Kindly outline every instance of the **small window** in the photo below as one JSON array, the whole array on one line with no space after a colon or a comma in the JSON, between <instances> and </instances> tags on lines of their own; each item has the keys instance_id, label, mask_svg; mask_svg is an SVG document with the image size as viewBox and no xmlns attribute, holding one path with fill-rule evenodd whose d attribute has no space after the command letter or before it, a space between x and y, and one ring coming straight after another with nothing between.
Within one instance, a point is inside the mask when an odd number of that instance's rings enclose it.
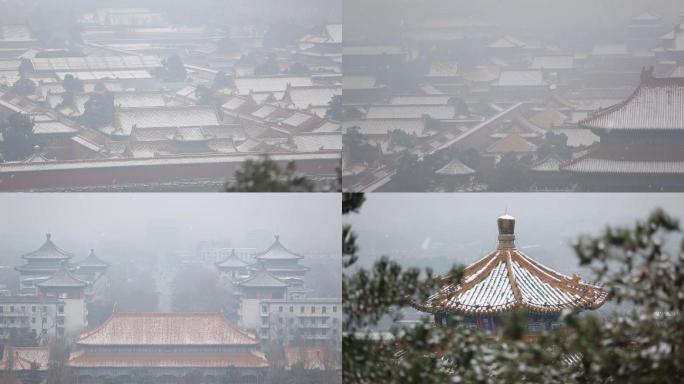
<instances>
[{"instance_id":1,"label":"small window","mask_svg":"<svg viewBox=\"0 0 684 384\"><path fill-rule=\"evenodd\" d=\"M315 306L311 306L311 313L315 313L316 306L315 308Z\"/></svg>"},{"instance_id":2,"label":"small window","mask_svg":"<svg viewBox=\"0 0 684 384\"><path fill-rule=\"evenodd\" d=\"M266 305L262 305L262 312L264 313L268 312L268 306Z\"/></svg>"},{"instance_id":3,"label":"small window","mask_svg":"<svg viewBox=\"0 0 684 384\"><path fill-rule=\"evenodd\" d=\"M332 306L332 312L335 313L337 312L337 306Z\"/></svg>"},{"instance_id":4,"label":"small window","mask_svg":"<svg viewBox=\"0 0 684 384\"><path fill-rule=\"evenodd\" d=\"M279 306L279 312L281 312L282 314L283 310L283 306Z\"/></svg>"},{"instance_id":5,"label":"small window","mask_svg":"<svg viewBox=\"0 0 684 384\"><path fill-rule=\"evenodd\" d=\"M323 314L324 313L325 314L327 309L326 305L325 307L324 305L321 310Z\"/></svg>"},{"instance_id":6,"label":"small window","mask_svg":"<svg viewBox=\"0 0 684 384\"><path fill-rule=\"evenodd\" d=\"M304 313L305 309L304 306L301 306L300 309L300 313Z\"/></svg>"},{"instance_id":7,"label":"small window","mask_svg":"<svg viewBox=\"0 0 684 384\"><path fill-rule=\"evenodd\" d=\"M289 307L289 312L292 313L293 313L294 309L294 307L292 306Z\"/></svg>"}]
</instances>

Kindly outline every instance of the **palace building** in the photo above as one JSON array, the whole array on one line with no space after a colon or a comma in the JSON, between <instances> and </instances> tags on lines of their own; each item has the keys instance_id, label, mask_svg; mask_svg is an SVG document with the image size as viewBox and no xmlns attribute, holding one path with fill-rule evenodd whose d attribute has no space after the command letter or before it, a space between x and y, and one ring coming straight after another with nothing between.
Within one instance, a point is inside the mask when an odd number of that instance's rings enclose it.
<instances>
[{"instance_id":1,"label":"palace building","mask_svg":"<svg viewBox=\"0 0 684 384\"><path fill-rule=\"evenodd\" d=\"M279 279L285 282L293 288L304 288L304 276L309 269L308 267L299 264L299 260L303 259L303 256L290 251L281 244L278 234L276 235L273 244L267 249L254 255L254 259L259 263L263 263L267 271Z\"/></svg>"},{"instance_id":2,"label":"palace building","mask_svg":"<svg viewBox=\"0 0 684 384\"><path fill-rule=\"evenodd\" d=\"M109 319L91 331L83 333L74 343L75 347L69 358L69 364L80 383L100 383L114 379L130 383L135 377L146 376L150 382L175 383L181 378L193 377L198 384L223 382L228 377L236 383L262 383L268 366L266 358L258 348L258 342L254 335L246 332L226 320L222 313L128 313L114 311Z\"/></svg>"},{"instance_id":3,"label":"palace building","mask_svg":"<svg viewBox=\"0 0 684 384\"><path fill-rule=\"evenodd\" d=\"M583 156L561 168L577 178L583 189L597 191L628 190L673 191L684 191L684 106L684 78L654 78L651 69L642 71L640 84L633 94L623 101L613 106L599 111L579 122L580 127L587 128L600 137L600 143Z\"/></svg>"},{"instance_id":4,"label":"palace building","mask_svg":"<svg viewBox=\"0 0 684 384\"><path fill-rule=\"evenodd\" d=\"M515 219L508 214L498 218L499 235L497 248L486 256L465 268L461 282L451 281L446 277L443 287L424 302L414 305L418 310L434 314L435 322L441 326L450 326L457 325L484 330L495 334L502 329L502 315L513 310L522 310L526 312L528 323L528 331L529 335L558 327L560 312L566 309L576 311L599 308L607 299L607 292L600 287L583 281L577 274L568 276L555 271L533 260L518 249L515 243ZM464 317L462 322L455 323L453 314Z\"/></svg>"},{"instance_id":5,"label":"palace building","mask_svg":"<svg viewBox=\"0 0 684 384\"><path fill-rule=\"evenodd\" d=\"M26 260L25 264L16 268L20 275L20 290L22 294L35 294L36 290L36 283L46 279L58 271L63 262L67 262L73 257L72 253L62 250L52 242L51 233L47 233L45 241L41 247L32 252L22 255L22 258Z\"/></svg>"}]
</instances>

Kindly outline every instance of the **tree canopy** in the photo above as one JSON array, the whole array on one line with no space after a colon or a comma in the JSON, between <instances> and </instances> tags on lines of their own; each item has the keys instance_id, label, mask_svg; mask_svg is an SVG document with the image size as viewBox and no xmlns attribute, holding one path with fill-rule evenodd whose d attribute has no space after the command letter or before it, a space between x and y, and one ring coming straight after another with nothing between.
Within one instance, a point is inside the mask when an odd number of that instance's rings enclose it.
<instances>
[{"instance_id":1,"label":"tree canopy","mask_svg":"<svg viewBox=\"0 0 684 384\"><path fill-rule=\"evenodd\" d=\"M235 171L235 180L231 182L226 183L225 188L226 192L311 192L315 190L315 184L303 175L297 173L295 162L290 162L283 168L267 156L265 156L261 159L255 160L250 159L245 161L241 169Z\"/></svg>"},{"instance_id":2,"label":"tree canopy","mask_svg":"<svg viewBox=\"0 0 684 384\"><path fill-rule=\"evenodd\" d=\"M2 158L7 161L15 161L24 160L33 153L34 148L37 144L37 140L33 132L34 123L28 115L17 113L11 113L8 117L5 125L2 130L4 141Z\"/></svg>"}]
</instances>

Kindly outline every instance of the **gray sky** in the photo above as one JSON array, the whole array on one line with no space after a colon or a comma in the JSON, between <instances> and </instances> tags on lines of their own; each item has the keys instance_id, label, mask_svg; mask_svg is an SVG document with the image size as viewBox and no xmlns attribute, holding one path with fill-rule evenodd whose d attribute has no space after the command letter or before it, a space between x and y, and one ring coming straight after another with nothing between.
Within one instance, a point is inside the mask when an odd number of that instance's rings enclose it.
<instances>
[{"instance_id":1,"label":"gray sky","mask_svg":"<svg viewBox=\"0 0 684 384\"><path fill-rule=\"evenodd\" d=\"M230 242L231 246L266 248L273 240L273 235L279 233L284 244L295 252L323 254L340 254L340 240L341 225L340 210L341 199L339 194L193 194L151 194L79 194L75 193L59 194L28 193L24 194L0 194L0 210L3 214L0 223L0 257L6 257L34 250L42 244L46 232L51 232L57 245L76 254L77 259L85 256L91 247L110 249L117 244L134 244L140 247L164 247L172 243L174 248L194 250L198 240L222 240ZM172 235L160 238L150 234L160 227ZM103 258L110 256L101 252Z\"/></svg>"},{"instance_id":2,"label":"gray sky","mask_svg":"<svg viewBox=\"0 0 684 384\"><path fill-rule=\"evenodd\" d=\"M388 255L408 265L429 266L439 272L445 272L455 263L468 264L495 248L497 236L496 218L506 211L516 217L516 234L518 246L528 255L562 272L569 273L578 270L576 259L570 245L579 234L597 234L607 225L633 225L636 219L644 219L655 207L661 207L677 218L684 218L684 194L597 194L575 193L562 194L524 193L489 194L485 193L469 194L462 193L450 194L429 193L421 194L375 194L366 194L367 199L360 212L345 218L359 234L359 245L363 263L369 263L382 255Z\"/></svg>"}]
</instances>

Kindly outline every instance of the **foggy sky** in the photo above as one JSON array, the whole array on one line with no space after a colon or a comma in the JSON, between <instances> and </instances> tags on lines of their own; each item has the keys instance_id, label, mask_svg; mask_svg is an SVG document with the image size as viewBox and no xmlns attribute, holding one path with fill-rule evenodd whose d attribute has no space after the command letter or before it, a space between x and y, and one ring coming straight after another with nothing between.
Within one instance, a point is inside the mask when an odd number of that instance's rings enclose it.
<instances>
[{"instance_id":1,"label":"foggy sky","mask_svg":"<svg viewBox=\"0 0 684 384\"><path fill-rule=\"evenodd\" d=\"M134 244L141 247L167 249L170 243L179 250L195 251L197 242L205 240L224 240L236 247L253 247L264 249L272 243L274 234L279 234L284 245L297 253L337 255L341 253L339 239L341 228L340 208L341 200L339 194L197 194L193 193L135 194L80 194L76 193L56 194L27 193L23 194L0 194L0 259L19 255L36 249L45 241L45 233L50 232L56 245L76 254L75 260L85 257L90 248L110 247L117 244ZM153 235L160 228L176 235L161 240ZM112 256L98 252L102 258L111 260Z\"/></svg>"},{"instance_id":2,"label":"foggy sky","mask_svg":"<svg viewBox=\"0 0 684 384\"><path fill-rule=\"evenodd\" d=\"M654 208L661 207L680 220L684 218L684 194L630 194L544 193L500 194L483 193L471 194L460 193L454 194L407 194L375 193L366 195L367 199L360 212L345 219L359 235L361 261L365 266L382 255L387 255L407 265L430 267L441 273L445 272L454 264L469 264L496 248L497 234L496 218L506 212L516 217L516 238L518 246L531 257L565 274L580 270L570 245L581 234L597 235L607 225L633 225L637 219L645 219Z\"/></svg>"},{"instance_id":3,"label":"foggy sky","mask_svg":"<svg viewBox=\"0 0 684 384\"><path fill-rule=\"evenodd\" d=\"M343 0L343 6L345 42L361 37L370 38L375 34L381 34L430 18L451 14L456 18L474 17L492 23L497 26L531 28L568 29L580 33L585 29L598 29L625 24L633 17L647 11L663 16L667 23L679 21L679 17L684 11L684 1L678 0L580 0L566 1L544 0L481 0L477 1L455 0Z\"/></svg>"}]
</instances>

